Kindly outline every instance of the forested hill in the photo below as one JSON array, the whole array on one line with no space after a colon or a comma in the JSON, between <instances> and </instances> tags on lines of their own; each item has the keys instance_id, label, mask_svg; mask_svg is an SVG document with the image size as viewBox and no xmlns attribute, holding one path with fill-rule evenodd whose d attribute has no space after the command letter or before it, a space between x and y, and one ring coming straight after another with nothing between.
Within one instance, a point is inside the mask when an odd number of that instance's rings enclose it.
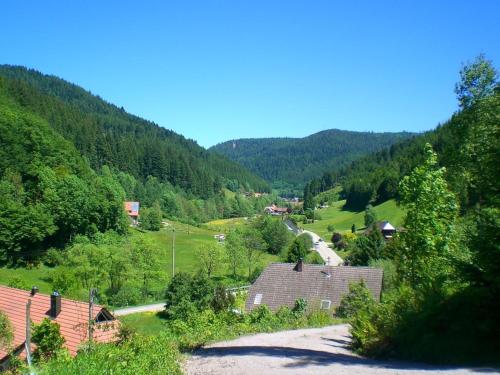
<instances>
[{"instance_id":1,"label":"forested hill","mask_svg":"<svg viewBox=\"0 0 500 375\"><path fill-rule=\"evenodd\" d=\"M410 173L414 168L422 163L425 157L424 147L429 142L437 153L440 165L447 168L447 181L459 199L462 208L465 209L485 199L485 195L496 197L497 187L485 182L481 184L471 180L463 170L474 168L496 170L498 176L498 167L494 167L499 157L499 137L498 126L500 119L500 87L497 85L496 91L489 97L454 114L446 123L439 125L436 129L394 145L389 148L363 157L347 165L335 168L312 180L305 187L305 193L309 192L314 195L340 184L346 201L346 208L360 210L370 203L381 203L389 199L398 197L398 185L402 178ZM464 151L459 151L466 140L473 142L474 148L466 149L475 156L469 164L463 165ZM476 185L471 193L469 185ZM488 157L479 157L483 153ZM476 192L483 189L482 193Z\"/></svg>"},{"instance_id":2,"label":"forested hill","mask_svg":"<svg viewBox=\"0 0 500 375\"><path fill-rule=\"evenodd\" d=\"M355 132L335 129L327 130L302 138L282 138L240 139L226 142L213 146L210 150L224 155L241 164L270 182L277 188L288 186L294 188L300 187L307 181L339 165L343 165L359 157L388 147L397 142L411 137L413 134L405 132L392 133Z\"/></svg>"},{"instance_id":3,"label":"forested hill","mask_svg":"<svg viewBox=\"0 0 500 375\"><path fill-rule=\"evenodd\" d=\"M0 65L0 76L4 77L5 93L17 104L26 110L41 117L58 133L71 142L76 148L89 162L91 167L96 170L106 165L127 173L143 181L149 176L157 177L161 182L167 182L196 197L206 198L212 196L225 187L235 190L269 191L269 185L263 180L223 156L208 152L193 141L151 122L130 114L123 109L109 103L81 88L54 76L45 75L37 71L18 66Z\"/></svg>"}]
</instances>

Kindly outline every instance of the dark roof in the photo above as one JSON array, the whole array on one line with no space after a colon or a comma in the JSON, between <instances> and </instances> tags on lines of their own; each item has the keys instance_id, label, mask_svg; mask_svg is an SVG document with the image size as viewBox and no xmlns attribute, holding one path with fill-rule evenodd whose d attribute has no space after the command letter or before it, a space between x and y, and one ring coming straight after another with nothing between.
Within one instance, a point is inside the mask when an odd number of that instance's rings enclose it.
<instances>
[{"instance_id":1,"label":"dark roof","mask_svg":"<svg viewBox=\"0 0 500 375\"><path fill-rule=\"evenodd\" d=\"M331 300L331 307L338 306L343 295L348 292L349 284L363 280L375 299L379 301L382 284L383 270L378 268L366 267L334 266L303 264L302 272L294 270L296 263L275 263L268 266L250 288L246 304L247 312L260 305L254 304L257 295L260 294L260 304L264 304L274 311L278 310L281 306L293 307L297 299L302 298L311 303L317 302L319 304L321 300Z\"/></svg>"}]
</instances>

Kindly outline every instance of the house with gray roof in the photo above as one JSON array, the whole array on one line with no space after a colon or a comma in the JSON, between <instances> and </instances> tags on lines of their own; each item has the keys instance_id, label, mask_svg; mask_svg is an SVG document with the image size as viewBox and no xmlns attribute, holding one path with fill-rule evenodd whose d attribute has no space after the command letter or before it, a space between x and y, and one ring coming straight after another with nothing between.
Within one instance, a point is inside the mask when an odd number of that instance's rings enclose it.
<instances>
[{"instance_id":1,"label":"house with gray roof","mask_svg":"<svg viewBox=\"0 0 500 375\"><path fill-rule=\"evenodd\" d=\"M331 266L307 264L300 261L296 264L290 263L274 263L268 266L250 288L246 302L246 311L250 311L262 305L267 305L272 311L276 311L283 306L293 308L297 299L305 299L310 307L315 306L329 310L339 306L342 296L348 292L350 284L363 281L372 294L375 300L379 301L382 287L383 269L369 267Z\"/></svg>"}]
</instances>

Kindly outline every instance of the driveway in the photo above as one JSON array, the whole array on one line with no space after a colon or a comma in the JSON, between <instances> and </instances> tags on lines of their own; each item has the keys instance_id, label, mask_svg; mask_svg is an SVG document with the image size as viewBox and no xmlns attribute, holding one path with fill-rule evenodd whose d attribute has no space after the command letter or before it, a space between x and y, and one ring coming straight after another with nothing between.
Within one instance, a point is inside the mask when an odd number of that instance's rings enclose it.
<instances>
[{"instance_id":1,"label":"driveway","mask_svg":"<svg viewBox=\"0 0 500 375\"><path fill-rule=\"evenodd\" d=\"M207 346L195 352L185 363L185 371L190 375L294 375L314 374L319 375L333 374L338 375L351 374L362 375L403 374L430 375L435 374L460 375L486 373L491 374L500 374L497 370L489 368L466 368L442 367L395 361L377 361L364 358L353 353L348 347L351 339L348 330L348 325L343 324L316 329L306 329L242 337L235 340L222 342Z\"/></svg>"},{"instance_id":2,"label":"driveway","mask_svg":"<svg viewBox=\"0 0 500 375\"><path fill-rule=\"evenodd\" d=\"M320 240L320 236L315 233L310 231L304 230L303 233L307 233L313 238L314 248L322 258L326 265L334 266L338 266L343 264L343 259L338 256L324 241Z\"/></svg>"}]
</instances>

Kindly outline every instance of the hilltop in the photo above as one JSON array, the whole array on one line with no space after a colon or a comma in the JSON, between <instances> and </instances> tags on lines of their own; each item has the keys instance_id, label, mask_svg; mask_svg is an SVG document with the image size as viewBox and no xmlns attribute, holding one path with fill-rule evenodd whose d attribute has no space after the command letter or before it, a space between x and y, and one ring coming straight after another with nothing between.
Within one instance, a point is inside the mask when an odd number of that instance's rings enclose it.
<instances>
[{"instance_id":1,"label":"hilltop","mask_svg":"<svg viewBox=\"0 0 500 375\"><path fill-rule=\"evenodd\" d=\"M301 138L267 138L237 139L218 144L208 150L221 154L239 163L272 184L276 188L282 191L301 189L305 182L339 165L344 165L357 158L389 147L395 143L412 137L415 134L406 132L391 133L358 132L335 129L329 129Z\"/></svg>"}]
</instances>

